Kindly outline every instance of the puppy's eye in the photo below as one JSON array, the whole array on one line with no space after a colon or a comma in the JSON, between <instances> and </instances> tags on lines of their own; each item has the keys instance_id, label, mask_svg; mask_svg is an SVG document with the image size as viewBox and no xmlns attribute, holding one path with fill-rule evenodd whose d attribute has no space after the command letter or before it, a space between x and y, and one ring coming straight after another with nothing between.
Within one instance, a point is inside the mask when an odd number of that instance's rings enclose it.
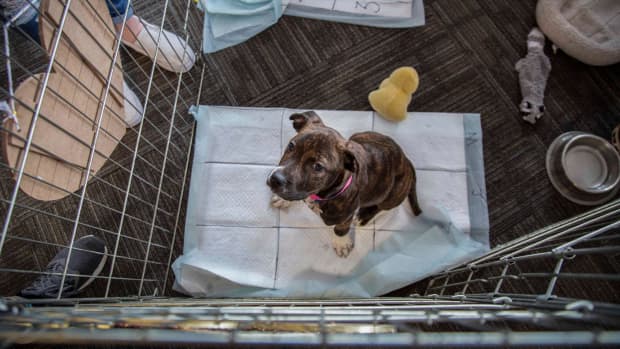
<instances>
[{"instance_id":1,"label":"puppy's eye","mask_svg":"<svg viewBox=\"0 0 620 349\"><path fill-rule=\"evenodd\" d=\"M295 145L294 144L293 142L290 142L287 147L287 150L290 151L294 150Z\"/></svg>"},{"instance_id":2,"label":"puppy's eye","mask_svg":"<svg viewBox=\"0 0 620 349\"><path fill-rule=\"evenodd\" d=\"M324 168L320 163L316 163L313 165L313 169L317 172L319 172L323 170Z\"/></svg>"}]
</instances>

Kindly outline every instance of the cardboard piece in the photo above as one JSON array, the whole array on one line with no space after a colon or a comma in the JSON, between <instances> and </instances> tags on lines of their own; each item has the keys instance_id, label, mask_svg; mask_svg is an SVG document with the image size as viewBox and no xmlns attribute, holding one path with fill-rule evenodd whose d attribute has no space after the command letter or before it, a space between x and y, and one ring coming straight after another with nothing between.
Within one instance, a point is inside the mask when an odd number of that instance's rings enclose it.
<instances>
[{"instance_id":1,"label":"cardboard piece","mask_svg":"<svg viewBox=\"0 0 620 349\"><path fill-rule=\"evenodd\" d=\"M34 198L46 201L60 199L79 189L83 184L91 146L93 142L109 70L111 66L115 40L113 25L104 0L91 2L75 1L71 4L54 63L54 71L50 76L43 100L20 188L24 192ZM111 88L103 114L90 175L98 172L126 132L126 125L124 121L123 71L119 56L112 78ZM16 114L21 127L20 131L9 121L6 127L13 132L5 135L4 149L5 157L12 168L18 168L24 155L25 141L41 91L41 87L45 74L37 74L22 82L15 92ZM40 7L43 18L39 19L42 44L47 51L51 52L55 31L60 21L65 1L43 0Z\"/></svg>"}]
</instances>

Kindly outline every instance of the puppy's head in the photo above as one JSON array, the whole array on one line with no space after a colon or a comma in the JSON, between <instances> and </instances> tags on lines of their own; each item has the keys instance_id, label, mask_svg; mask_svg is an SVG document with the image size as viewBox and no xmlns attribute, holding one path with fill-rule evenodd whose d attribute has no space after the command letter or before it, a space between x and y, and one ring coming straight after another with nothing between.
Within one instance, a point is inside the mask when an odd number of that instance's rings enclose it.
<instances>
[{"instance_id":1,"label":"puppy's head","mask_svg":"<svg viewBox=\"0 0 620 349\"><path fill-rule=\"evenodd\" d=\"M278 166L271 172L267 180L267 184L274 193L286 200L302 200L311 195L333 187L339 185L346 175L346 171L355 172L357 166L355 156L347 147L347 141L335 130L324 125L319 116L312 111L290 115L290 119L298 134L291 139L286 148Z\"/></svg>"}]
</instances>

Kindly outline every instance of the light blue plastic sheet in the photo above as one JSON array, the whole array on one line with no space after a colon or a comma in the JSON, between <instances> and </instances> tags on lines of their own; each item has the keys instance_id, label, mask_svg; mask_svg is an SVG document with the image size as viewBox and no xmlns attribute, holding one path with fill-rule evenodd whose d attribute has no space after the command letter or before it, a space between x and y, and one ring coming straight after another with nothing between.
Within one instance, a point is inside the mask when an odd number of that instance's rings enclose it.
<instances>
[{"instance_id":1,"label":"light blue plastic sheet","mask_svg":"<svg viewBox=\"0 0 620 349\"><path fill-rule=\"evenodd\" d=\"M371 26L393 28L403 28L424 25L424 12L422 0L413 0L411 17L403 18L381 17L306 7L290 3L283 12L282 0L200 0L199 7L204 10L203 49L204 53L211 53L243 42L276 23L282 14L316 19Z\"/></svg>"},{"instance_id":2,"label":"light blue plastic sheet","mask_svg":"<svg viewBox=\"0 0 620 349\"><path fill-rule=\"evenodd\" d=\"M280 0L200 0L199 7L205 10L203 34L203 51L206 53L211 53L237 44L243 42L276 23L282 14L282 5Z\"/></svg>"},{"instance_id":3,"label":"light blue plastic sheet","mask_svg":"<svg viewBox=\"0 0 620 349\"><path fill-rule=\"evenodd\" d=\"M192 172L185 227L183 255L174 262L175 289L188 295L214 297L370 297L385 294L458 264L477 258L489 250L489 227L484 174L480 118L478 114L410 113L408 119L398 124L389 123L370 112L348 111L317 111L327 124L335 127L348 137L348 133L371 129L394 136L415 164L419 182L418 197L424 213L413 220L399 221L403 212L410 214L410 207L405 207L380 224L378 217L373 229L356 231L356 246L352 255L345 259L336 257L330 246L331 229L322 224L292 231L291 226L297 224L304 225L305 214L315 216L303 204L288 209L288 213L269 207L270 192L264 181L271 168L277 164L283 148L294 131L287 116L298 110L282 108L250 108L201 106L192 110L197 122Z\"/></svg>"}]
</instances>

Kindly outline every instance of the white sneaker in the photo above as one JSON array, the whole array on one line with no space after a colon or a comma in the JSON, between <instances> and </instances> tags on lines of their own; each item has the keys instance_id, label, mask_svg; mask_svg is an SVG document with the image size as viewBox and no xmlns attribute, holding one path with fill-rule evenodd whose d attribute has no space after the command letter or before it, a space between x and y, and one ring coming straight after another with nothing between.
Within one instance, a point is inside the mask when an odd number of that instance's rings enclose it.
<instances>
[{"instance_id":1,"label":"white sneaker","mask_svg":"<svg viewBox=\"0 0 620 349\"><path fill-rule=\"evenodd\" d=\"M125 122L127 123L127 127L133 127L139 124L142 119L142 115L144 110L142 105L139 99L135 93L130 89L127 83L123 80L123 90L125 102L124 108L125 114Z\"/></svg>"},{"instance_id":2,"label":"white sneaker","mask_svg":"<svg viewBox=\"0 0 620 349\"><path fill-rule=\"evenodd\" d=\"M180 37L175 34L164 29L160 41L158 57L157 62L163 69L175 72L186 72L191 69L195 61L195 54L191 47L184 42ZM122 40L123 44L153 59L155 55L157 40L160 28L141 19L144 28L136 37L136 41L132 43Z\"/></svg>"}]
</instances>

